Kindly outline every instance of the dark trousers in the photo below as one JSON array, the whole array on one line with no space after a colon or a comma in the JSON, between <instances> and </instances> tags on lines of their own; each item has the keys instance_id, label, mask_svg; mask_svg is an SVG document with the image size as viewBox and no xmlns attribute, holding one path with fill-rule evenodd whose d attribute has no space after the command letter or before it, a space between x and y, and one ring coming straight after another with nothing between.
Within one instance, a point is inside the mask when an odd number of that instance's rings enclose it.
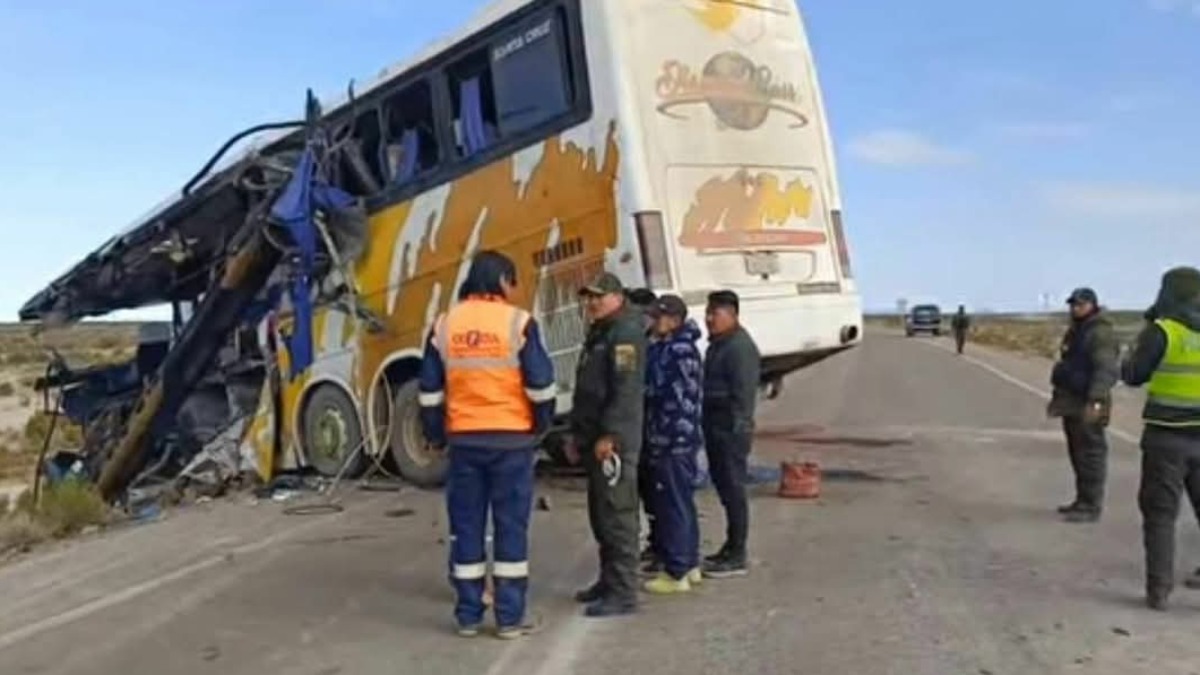
<instances>
[{"instance_id":1,"label":"dark trousers","mask_svg":"<svg viewBox=\"0 0 1200 675\"><path fill-rule=\"evenodd\" d=\"M520 450L451 446L446 498L451 531L450 576L457 595L455 616L460 626L474 626L482 622L485 609L483 598L487 571L486 529L490 509L493 532L493 553L494 605L497 624L502 627L521 625L525 615L528 580L528 528L532 507L535 451L531 448Z\"/></svg>"},{"instance_id":2,"label":"dark trousers","mask_svg":"<svg viewBox=\"0 0 1200 675\"><path fill-rule=\"evenodd\" d=\"M955 330L954 335L957 353L961 354L963 352L966 340L966 330Z\"/></svg>"},{"instance_id":3,"label":"dark trousers","mask_svg":"<svg viewBox=\"0 0 1200 675\"><path fill-rule=\"evenodd\" d=\"M1140 445L1143 452L1139 502L1143 523L1147 591L1168 592L1174 587L1174 561L1176 525L1182 495L1186 491L1194 509L1200 501L1200 432L1193 430L1182 431L1147 424L1144 429Z\"/></svg>"},{"instance_id":4,"label":"dark trousers","mask_svg":"<svg viewBox=\"0 0 1200 675\"><path fill-rule=\"evenodd\" d=\"M676 579L680 579L693 569L699 566L699 527L694 495L697 466L695 451L682 451L675 453L668 449L662 449L648 463L652 486L651 501L656 527L652 544L664 565L666 572Z\"/></svg>"},{"instance_id":5,"label":"dark trousers","mask_svg":"<svg viewBox=\"0 0 1200 675\"><path fill-rule=\"evenodd\" d=\"M590 525L599 548L600 568L599 584L606 598L620 602L632 604L637 601L639 556L638 544L640 526L638 472L638 455L622 454L621 475L615 486L610 484L592 450L595 441L589 438L587 443L581 446L581 452L588 477L588 512Z\"/></svg>"},{"instance_id":6,"label":"dark trousers","mask_svg":"<svg viewBox=\"0 0 1200 675\"><path fill-rule=\"evenodd\" d=\"M735 433L727 428L719 428L714 425L705 425L704 432L710 477L721 501L726 515L726 540L723 551L734 558L745 558L749 525L749 510L747 493L748 463L752 440L750 433Z\"/></svg>"},{"instance_id":7,"label":"dark trousers","mask_svg":"<svg viewBox=\"0 0 1200 675\"><path fill-rule=\"evenodd\" d=\"M662 553L656 549L657 534L656 529L656 519L653 507L655 487L653 472L649 464L649 454L643 450L640 459L638 470L638 492L643 511L646 515L648 526L648 534L647 539L651 550L658 560L662 560Z\"/></svg>"},{"instance_id":8,"label":"dark trousers","mask_svg":"<svg viewBox=\"0 0 1200 675\"><path fill-rule=\"evenodd\" d=\"M1063 417L1063 427L1066 438L1071 465L1075 476L1076 492L1076 501L1084 508L1099 511L1103 508L1107 470L1108 446L1105 427L1101 424L1088 422L1078 416Z\"/></svg>"}]
</instances>

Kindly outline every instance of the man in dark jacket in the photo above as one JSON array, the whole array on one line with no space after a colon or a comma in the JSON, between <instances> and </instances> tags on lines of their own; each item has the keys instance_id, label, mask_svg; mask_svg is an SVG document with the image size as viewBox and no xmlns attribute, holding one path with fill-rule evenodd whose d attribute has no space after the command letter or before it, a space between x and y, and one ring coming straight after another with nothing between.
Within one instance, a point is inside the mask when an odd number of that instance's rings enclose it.
<instances>
[{"instance_id":1,"label":"man in dark jacket","mask_svg":"<svg viewBox=\"0 0 1200 675\"><path fill-rule=\"evenodd\" d=\"M962 354L963 352L970 324L970 320L966 313L964 305L959 305L957 312L952 318L951 323L951 327L953 331L956 344L956 349L958 354Z\"/></svg>"},{"instance_id":2,"label":"man in dark jacket","mask_svg":"<svg viewBox=\"0 0 1200 675\"><path fill-rule=\"evenodd\" d=\"M1061 417L1076 485L1076 498L1070 503L1058 508L1068 522L1096 522L1102 514L1106 478L1108 446L1106 434L1111 404L1111 390L1119 376L1119 346L1110 321L1102 314L1096 293L1091 288L1078 288L1067 299L1071 314L1071 323L1062 340L1059 359L1052 371L1053 396L1048 408L1048 415Z\"/></svg>"},{"instance_id":3,"label":"man in dark jacket","mask_svg":"<svg viewBox=\"0 0 1200 675\"><path fill-rule=\"evenodd\" d=\"M748 461L751 450L757 394L760 377L760 354L754 341L739 322L739 298L733 291L723 290L709 294L706 318L709 340L705 358L703 401L703 429L710 476L724 508L727 522L726 541L719 551L704 560L704 575L713 579L747 575L747 542L749 526L749 508L747 495Z\"/></svg>"},{"instance_id":4,"label":"man in dark jacket","mask_svg":"<svg viewBox=\"0 0 1200 675\"><path fill-rule=\"evenodd\" d=\"M652 507L654 484L652 473L647 465L649 456L645 449L645 439L643 439L643 451L639 457L638 478L639 498L648 523L647 543L640 556L640 560L655 571L661 566L661 562L655 553L653 543L656 538L656 523ZM627 300L642 313L644 325L648 340L652 337L655 319L650 315L658 296L652 291L646 288L628 289L626 293Z\"/></svg>"},{"instance_id":5,"label":"man in dark jacket","mask_svg":"<svg viewBox=\"0 0 1200 675\"><path fill-rule=\"evenodd\" d=\"M1139 504L1142 513L1146 571L1146 602L1152 609L1165 610L1174 585L1174 558L1175 528L1182 494L1186 491L1194 508L1200 498L1200 396L1200 271L1191 267L1178 267L1164 274L1158 298L1147 319L1152 319L1139 334L1136 345L1121 365L1121 379L1130 386L1148 385L1143 414L1144 427L1141 443L1143 452Z\"/></svg>"},{"instance_id":6,"label":"man in dark jacket","mask_svg":"<svg viewBox=\"0 0 1200 675\"><path fill-rule=\"evenodd\" d=\"M698 454L703 444L701 423L702 361L696 342L700 336L699 327L687 318L687 307L679 296L666 295L656 301L650 312L655 319L654 338L649 347L647 360L646 427L644 453L651 482L650 497L655 526L652 544L657 560L657 576L643 585L647 592L658 594L689 592L693 584L700 582L698 517L694 500L694 487Z\"/></svg>"},{"instance_id":7,"label":"man in dark jacket","mask_svg":"<svg viewBox=\"0 0 1200 675\"><path fill-rule=\"evenodd\" d=\"M644 402L646 338L642 312L627 301L622 282L615 276L606 272L579 291L591 321L576 370L571 423L573 447L567 452L581 457L588 475L588 508L590 524L599 547L600 578L590 587L576 594L576 600L587 604L586 615L593 617L606 617L636 612L638 583L639 503L637 470L642 443Z\"/></svg>"}]
</instances>

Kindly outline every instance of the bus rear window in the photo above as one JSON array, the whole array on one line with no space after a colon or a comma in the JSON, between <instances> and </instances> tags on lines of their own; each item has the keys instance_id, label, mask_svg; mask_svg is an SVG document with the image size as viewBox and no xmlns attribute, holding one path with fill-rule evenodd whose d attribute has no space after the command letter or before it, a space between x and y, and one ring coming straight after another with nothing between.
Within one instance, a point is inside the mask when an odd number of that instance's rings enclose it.
<instances>
[{"instance_id":1,"label":"bus rear window","mask_svg":"<svg viewBox=\"0 0 1200 675\"><path fill-rule=\"evenodd\" d=\"M507 136L537 126L567 112L572 99L563 34L564 25L560 12L544 14L515 29L494 43L491 52L491 65L500 135Z\"/></svg>"}]
</instances>

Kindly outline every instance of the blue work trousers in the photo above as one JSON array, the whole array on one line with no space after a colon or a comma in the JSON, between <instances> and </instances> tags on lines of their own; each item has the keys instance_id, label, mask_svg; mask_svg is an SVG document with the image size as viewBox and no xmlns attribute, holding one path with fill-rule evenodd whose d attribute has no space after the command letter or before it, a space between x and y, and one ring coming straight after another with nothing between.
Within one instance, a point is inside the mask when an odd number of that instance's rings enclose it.
<instances>
[{"instance_id":1,"label":"blue work trousers","mask_svg":"<svg viewBox=\"0 0 1200 675\"><path fill-rule=\"evenodd\" d=\"M655 525L653 547L660 556L666 570L673 578L680 579L699 565L699 550L700 538L698 516L694 498L697 464L696 452L675 449L654 452L649 464L653 477L653 506Z\"/></svg>"},{"instance_id":2,"label":"blue work trousers","mask_svg":"<svg viewBox=\"0 0 1200 675\"><path fill-rule=\"evenodd\" d=\"M528 529L532 507L535 449L502 449L451 445L450 464L446 489L447 507L451 530L450 577L457 594L455 617L460 626L475 626L482 623L485 610L483 596L488 569L486 539L489 508L492 517L494 604L497 625L501 627L520 626L525 616L529 568L528 561Z\"/></svg>"}]
</instances>

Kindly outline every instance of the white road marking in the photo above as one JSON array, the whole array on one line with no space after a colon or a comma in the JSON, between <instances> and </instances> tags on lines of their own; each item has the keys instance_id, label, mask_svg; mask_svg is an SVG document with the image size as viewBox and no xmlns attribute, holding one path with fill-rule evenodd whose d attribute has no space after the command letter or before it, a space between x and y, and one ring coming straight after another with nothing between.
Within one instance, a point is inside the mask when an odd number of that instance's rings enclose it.
<instances>
[{"instance_id":1,"label":"white road marking","mask_svg":"<svg viewBox=\"0 0 1200 675\"><path fill-rule=\"evenodd\" d=\"M994 375L995 376L1048 402L1052 396L1051 392L1026 382L1010 374L991 364L963 353L959 358ZM1136 446L1140 443L1137 436L1111 425L1108 430L1111 435ZM955 353L948 345L935 342L919 341L919 344L923 344L948 353Z\"/></svg>"},{"instance_id":2,"label":"white road marking","mask_svg":"<svg viewBox=\"0 0 1200 675\"><path fill-rule=\"evenodd\" d=\"M101 611L124 603L180 580L225 562L232 556L244 555L260 551L325 522L341 514L331 514L327 516L316 517L308 522L253 542L229 549L173 571L127 587L60 613L34 622L0 635L0 652L21 642L44 632L58 628Z\"/></svg>"}]
</instances>

